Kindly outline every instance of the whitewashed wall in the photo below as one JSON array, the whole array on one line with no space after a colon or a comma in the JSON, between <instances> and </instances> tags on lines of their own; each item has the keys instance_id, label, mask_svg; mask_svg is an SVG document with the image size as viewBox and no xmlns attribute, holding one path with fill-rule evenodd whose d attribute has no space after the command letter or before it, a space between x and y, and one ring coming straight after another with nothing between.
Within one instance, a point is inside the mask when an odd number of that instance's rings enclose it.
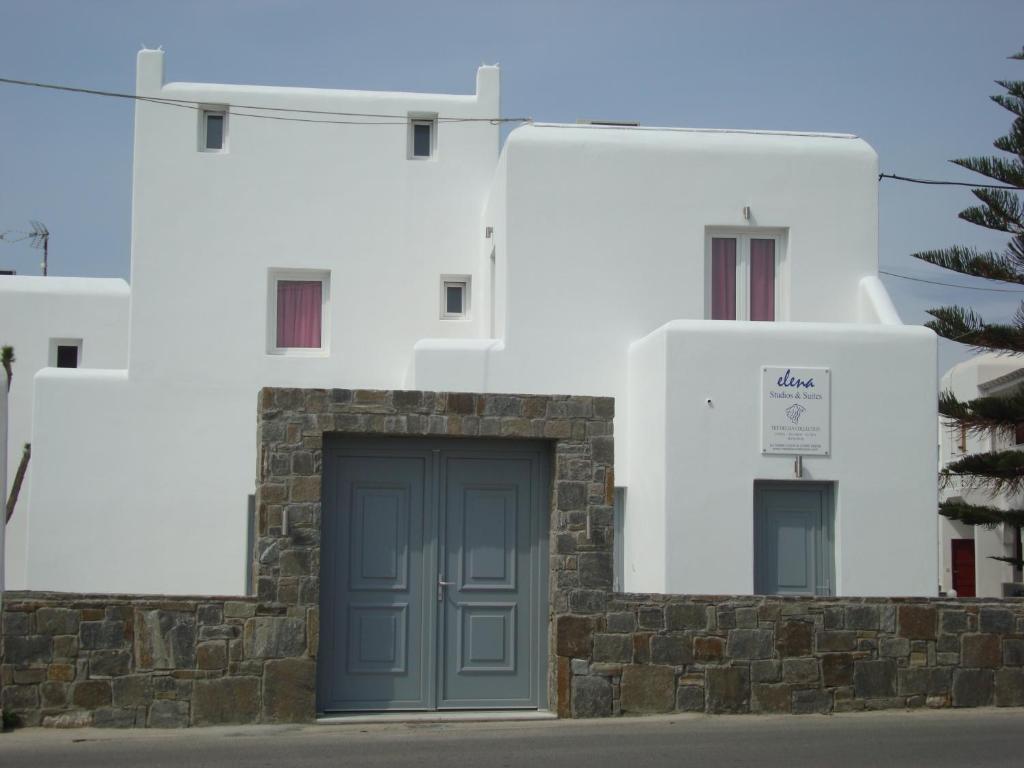
<instances>
[{"instance_id":1,"label":"whitewashed wall","mask_svg":"<svg viewBox=\"0 0 1024 768\"><path fill-rule=\"evenodd\" d=\"M51 339L83 339L79 366L86 368L124 368L127 364L129 290L124 280L56 277L4 276L0 278L0 345L13 345L16 359L9 404L10 422L7 461L7 486L2 496L6 499L22 456L24 443L31 442L34 376L50 364ZM39 460L32 456L15 512L6 530L6 589L20 589L27 586L26 562L31 516L29 512L33 469ZM67 421L54 423L55 438L76 440L86 436L78 433L79 415L73 414ZM54 467L53 483L62 483L62 466ZM65 512L73 516L78 508L73 495ZM37 547L45 547L45 539L38 539Z\"/></svg>"},{"instance_id":2,"label":"whitewashed wall","mask_svg":"<svg viewBox=\"0 0 1024 768\"><path fill-rule=\"evenodd\" d=\"M671 320L704 318L705 233L708 226L790 233L781 277L788 291L783 319L831 322L859 320L858 280L877 273L877 157L870 147L856 137L539 125L518 128L508 136L492 193L505 197L504 226L496 226L499 326L503 345L490 345L484 360L477 344L428 340L417 346L415 382L423 388L456 386L484 391L559 392L616 396L618 430L628 418L626 354L628 345ZM626 485L632 468L621 441L616 444L617 479ZM466 373L475 369L482 377L466 380ZM750 221L743 219L743 207L750 207Z\"/></svg>"},{"instance_id":3,"label":"whitewashed wall","mask_svg":"<svg viewBox=\"0 0 1024 768\"><path fill-rule=\"evenodd\" d=\"M708 321L675 321L637 343L630 365L631 377L642 382L664 382L658 398L643 397L633 401L634 421L626 436L630 450L648 454L646 472L634 465L629 494L649 487L666 498L665 530L647 526L643 507L629 506L626 520L627 590L746 594L754 591L754 481L795 479L793 456L761 455L761 366L828 367L831 372L831 455L803 458L803 480L835 483L835 594L864 596L935 595L937 587L935 520L937 497L935 478L935 406L924 393L934 391L936 354L934 334L922 327L810 323L731 323ZM654 446L643 417L648 412L665 415L664 439Z\"/></svg>"},{"instance_id":4,"label":"whitewashed wall","mask_svg":"<svg viewBox=\"0 0 1024 768\"><path fill-rule=\"evenodd\" d=\"M36 526L48 536L46 548L30 544L27 570L30 587L86 590L234 594L244 593L248 495L254 491L256 394L261 386L401 388L417 338L477 335L479 322L440 320L440 275L476 273L483 239L481 215L498 156L499 127L488 122L440 124L435 160L408 160L406 125L317 125L229 116L227 153L198 152L198 112L143 102L137 104L134 158L130 371L93 376L44 373L36 395L34 463L48 469L47 482L33 483L31 505ZM140 95L247 105L380 114L435 112L443 116L493 118L500 114L498 68L480 67L473 95L440 95L163 83L163 52L140 52L137 89ZM290 267L331 270L330 355L322 358L267 355L268 269Z\"/></svg>"},{"instance_id":5,"label":"whitewashed wall","mask_svg":"<svg viewBox=\"0 0 1024 768\"><path fill-rule=\"evenodd\" d=\"M89 374L50 370L39 375L34 414L39 462L51 481L33 483L31 506L47 547L30 547L26 574L30 587L106 591L240 593L244 587L247 494L252 493L255 462L255 398L259 386L371 387L612 395L616 398L616 483L627 487L627 547L638 570L626 572L626 588L750 592L752 480L780 476L782 468L748 459L743 444L760 456L745 405L751 385L740 368L763 346L781 360L807 347L815 365L832 365L846 386L871 383L851 366L881 364L929 417L915 441L898 428L894 447L927 457L933 481L935 435L934 392L934 336L900 326L877 275L877 157L866 143L848 136L529 125L512 132L499 159L497 125L440 125L436 161L408 161L405 127L316 126L230 117L227 154L198 153L198 114L142 102L136 114L130 369ZM936 583L934 520L922 523L921 507L935 504L934 482L923 484L915 458L907 473L868 474L882 467L876 456L898 457L853 431L878 404L845 395L832 463L810 471L840 481L839 584L843 594L932 594ZM402 114L412 110L488 118L499 114L497 69L482 67L472 97L179 84L163 85L162 53L141 52L138 88L143 95L309 109ZM784 294L778 323L752 329L745 323L704 323L706 227L780 233L786 242L780 274ZM267 270L286 266L331 270L330 356L301 358L266 355ZM728 449L689 431L688 401L700 368L728 359L700 383L738 404L723 426L745 436ZM439 278L444 272L473 275L473 312L465 323L439 320ZM746 489L743 506L699 521L688 500L724 482ZM678 537L717 554L715 586L676 554ZM884 581L871 574L895 546L912 553L915 564L894 566ZM686 468L685 440L704 454L701 475ZM70 419L79 438L56 439ZM489 291L492 248L495 290Z\"/></svg>"},{"instance_id":6,"label":"whitewashed wall","mask_svg":"<svg viewBox=\"0 0 1024 768\"><path fill-rule=\"evenodd\" d=\"M414 381L417 388L611 395L616 398L616 484L626 486L626 588L644 591L750 593L753 589L753 480L792 477L792 458L762 459L756 437L760 365L799 358L801 364L835 366L840 396L835 399L835 455L824 462L808 461L812 478L840 480L836 564L841 594L936 594L938 579L935 549L935 339L929 330L903 328L877 276L877 155L864 141L850 136L538 125L516 129L506 142L492 194L504 196L503 225L495 229L500 340L423 340L416 345ZM780 273L783 295L777 317L802 325L697 322L649 335L669 322L705 318L705 240L709 227L784 234L786 243ZM681 415L684 403L706 389L734 404L719 428ZM879 383L891 378L899 406L855 393L890 393ZM916 399L914 418L893 424L907 399ZM862 424L876 425L871 435L858 431ZM889 559L897 549L912 556Z\"/></svg>"}]
</instances>

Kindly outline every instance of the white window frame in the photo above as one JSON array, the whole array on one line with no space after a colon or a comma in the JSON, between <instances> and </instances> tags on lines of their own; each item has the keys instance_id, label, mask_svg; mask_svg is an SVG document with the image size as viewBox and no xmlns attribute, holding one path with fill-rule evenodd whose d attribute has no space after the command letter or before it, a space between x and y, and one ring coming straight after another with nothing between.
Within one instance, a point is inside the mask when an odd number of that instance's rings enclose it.
<instances>
[{"instance_id":1,"label":"white window frame","mask_svg":"<svg viewBox=\"0 0 1024 768\"><path fill-rule=\"evenodd\" d=\"M410 112L408 116L407 147L407 159L418 161L431 161L436 159L437 151L437 113L416 113ZM415 155L415 125L430 125L430 151L428 155Z\"/></svg>"},{"instance_id":2,"label":"white window frame","mask_svg":"<svg viewBox=\"0 0 1024 768\"><path fill-rule=\"evenodd\" d=\"M198 131L199 152L212 154L224 154L228 152L229 129L229 112L227 106L205 105L198 110L200 117ZM207 118L212 115L219 115L223 118L222 127L222 143L220 148L207 148Z\"/></svg>"},{"instance_id":3,"label":"white window frame","mask_svg":"<svg viewBox=\"0 0 1024 768\"><path fill-rule=\"evenodd\" d=\"M440 286L440 319L447 320L465 321L470 319L471 301L471 275L455 275L441 275ZM463 289L463 311L459 313L448 313L447 308L447 287L461 285Z\"/></svg>"},{"instance_id":4,"label":"white window frame","mask_svg":"<svg viewBox=\"0 0 1024 768\"><path fill-rule=\"evenodd\" d=\"M57 368L58 359L58 347L63 346L73 346L77 348L77 368L83 368L83 340L80 338L50 338L49 342L48 361L49 367Z\"/></svg>"},{"instance_id":5,"label":"white window frame","mask_svg":"<svg viewBox=\"0 0 1024 768\"><path fill-rule=\"evenodd\" d=\"M736 321L750 321L750 282L749 278L750 266L750 240L755 239L770 239L775 241L775 292L774 303L775 313L774 322L787 320L789 315L787 293L785 289L784 269L785 265L786 232L777 230L741 230L709 227L706 231L705 242L704 277L704 319L712 319L712 239L717 238L733 238L737 241L736 264Z\"/></svg>"},{"instance_id":6,"label":"white window frame","mask_svg":"<svg viewBox=\"0 0 1024 768\"><path fill-rule=\"evenodd\" d=\"M296 268L270 268L268 273L266 341L267 347L267 354L272 355L300 357L328 357L330 352L330 270ZM277 347L277 305L278 283L282 281L321 281L321 346L317 348L307 347Z\"/></svg>"}]
</instances>

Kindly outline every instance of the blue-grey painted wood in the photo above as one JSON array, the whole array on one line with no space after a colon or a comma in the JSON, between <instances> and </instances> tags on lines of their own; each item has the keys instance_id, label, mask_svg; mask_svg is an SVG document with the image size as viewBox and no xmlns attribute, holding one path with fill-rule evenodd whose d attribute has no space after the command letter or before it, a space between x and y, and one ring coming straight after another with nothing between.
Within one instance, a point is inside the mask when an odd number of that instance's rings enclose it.
<instances>
[{"instance_id":1,"label":"blue-grey painted wood","mask_svg":"<svg viewBox=\"0 0 1024 768\"><path fill-rule=\"evenodd\" d=\"M438 691L440 708L537 707L536 663L531 642L536 630L534 611L536 576L535 518L534 511L535 463L527 458L448 455L444 461L441 513L443 580L451 584L440 591L441 668Z\"/></svg>"},{"instance_id":2,"label":"blue-grey painted wood","mask_svg":"<svg viewBox=\"0 0 1024 768\"><path fill-rule=\"evenodd\" d=\"M425 551L424 531L431 521L426 501L431 497L430 454L377 456L353 455L340 451L326 453L321 557L322 591L321 643L318 658L318 694L320 711L380 709L428 709L431 705L431 677L433 670L428 645L430 617L425 615L425 594L431 581L426 569L431 559Z\"/></svg>"},{"instance_id":3,"label":"blue-grey painted wood","mask_svg":"<svg viewBox=\"0 0 1024 768\"><path fill-rule=\"evenodd\" d=\"M318 711L399 710L459 708L535 708L546 705L546 643L548 454L542 443L448 439L331 439L324 453L321 567L321 621L318 663Z\"/></svg>"},{"instance_id":4,"label":"blue-grey painted wood","mask_svg":"<svg viewBox=\"0 0 1024 768\"><path fill-rule=\"evenodd\" d=\"M831 486L818 483L766 483L757 484L755 494L755 592L759 594L824 595L832 594L833 563Z\"/></svg>"}]
</instances>

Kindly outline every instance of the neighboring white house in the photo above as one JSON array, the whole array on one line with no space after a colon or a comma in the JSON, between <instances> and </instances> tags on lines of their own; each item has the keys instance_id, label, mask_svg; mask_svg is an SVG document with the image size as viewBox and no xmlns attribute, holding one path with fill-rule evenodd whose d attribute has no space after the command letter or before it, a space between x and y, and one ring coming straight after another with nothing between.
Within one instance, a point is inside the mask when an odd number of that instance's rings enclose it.
<instances>
[{"instance_id":1,"label":"neighboring white house","mask_svg":"<svg viewBox=\"0 0 1024 768\"><path fill-rule=\"evenodd\" d=\"M31 442L34 378L40 369L107 369L127 367L129 288L123 279L16 276L0 276L0 344L12 346L15 354L11 391L7 462L7 482L12 485L26 445ZM39 463L37 456L29 462L19 499L6 529L6 588L18 588L26 584L26 558L28 551L29 492L33 470ZM61 477L61 467L54 467L55 478ZM37 547L45 547L45 542L36 542ZM65 370L53 370L55 376ZM74 429L70 423L64 430Z\"/></svg>"},{"instance_id":2,"label":"neighboring white house","mask_svg":"<svg viewBox=\"0 0 1024 768\"><path fill-rule=\"evenodd\" d=\"M1024 593L1020 569L992 557L1019 557L1021 544L1018 530L1012 526L971 526L941 517L939 522L941 587L944 592L964 597L999 597ZM941 390L953 392L961 402L984 396L1001 396L1017 389L1024 383L1024 362L1014 356L985 352L953 367L941 378ZM968 454L1009 449L1024 446L1024 430L1019 429L1013 434L974 434L958 426L942 423L940 427L940 465L944 467ZM989 490L966 487L955 480L954 485L940 490L940 498L958 498L969 503L1005 509L1024 509L1024 495L1003 493L993 494Z\"/></svg>"},{"instance_id":3,"label":"neighboring white house","mask_svg":"<svg viewBox=\"0 0 1024 768\"><path fill-rule=\"evenodd\" d=\"M498 68L480 67L473 96L164 83L162 51L140 51L137 90L141 96L198 102L198 111L141 100L136 107L128 354L75 371L46 368L35 375L34 395L15 392L11 409L32 409L33 473L19 513L29 530L10 537L9 588L236 594L246 591L248 505L256 467L255 402L261 386L401 389L615 396L615 473L622 527L621 586L632 591L748 594L757 591L854 595L931 595L937 592L935 338L926 328L902 325L877 275L877 154L863 141L850 135L578 125L527 125L513 130L500 148ZM390 124L326 124L262 119L276 108L401 117ZM0 309L18 344L36 330ZM38 307L57 299L35 295Z\"/></svg>"}]
</instances>

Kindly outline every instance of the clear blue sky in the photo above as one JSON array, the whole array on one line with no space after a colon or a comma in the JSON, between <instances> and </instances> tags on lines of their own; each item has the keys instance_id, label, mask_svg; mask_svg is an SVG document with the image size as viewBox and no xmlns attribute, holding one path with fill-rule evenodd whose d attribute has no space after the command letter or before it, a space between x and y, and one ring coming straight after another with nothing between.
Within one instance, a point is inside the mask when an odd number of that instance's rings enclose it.
<instances>
[{"instance_id":1,"label":"clear blue sky","mask_svg":"<svg viewBox=\"0 0 1024 768\"><path fill-rule=\"evenodd\" d=\"M1005 59L1024 45L1024 3L1019 0L889 0L601 1L567 0L315 2L310 0L0 0L0 76L122 91L133 90L135 54L141 45L165 47L168 80L471 93L477 64L501 63L504 114L558 122L587 117L640 120L642 124L853 132L867 139L879 153L883 170L912 176L966 180L978 178L947 163L950 158L991 152L991 141L1008 130L1011 115L989 101L996 79L1024 79L1024 64ZM43 221L52 232L51 274L129 277L132 110L128 102L0 85L0 230L25 228L31 218ZM882 269L948 282L987 285L918 263L908 256L913 251L959 243L1001 248L1006 239L962 222L955 215L973 199L967 190L882 182L880 201ZM905 321L922 322L925 308L952 302L969 302L994 319L1010 316L1023 295L961 291L885 277ZM35 275L40 254L23 244L0 243L0 265ZM966 354L958 345L940 342L940 364L943 369Z\"/></svg>"}]
</instances>

